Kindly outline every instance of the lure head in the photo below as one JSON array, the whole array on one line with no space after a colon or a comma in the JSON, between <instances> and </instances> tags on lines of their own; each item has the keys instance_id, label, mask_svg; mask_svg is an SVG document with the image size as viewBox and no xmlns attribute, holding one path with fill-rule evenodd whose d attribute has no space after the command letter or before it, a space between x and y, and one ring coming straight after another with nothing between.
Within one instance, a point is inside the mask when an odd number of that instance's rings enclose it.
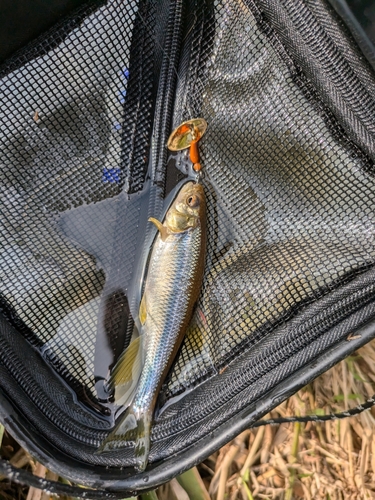
<instances>
[{"instance_id":1,"label":"lure head","mask_svg":"<svg viewBox=\"0 0 375 500\"><path fill-rule=\"evenodd\" d=\"M179 233L198 226L204 218L205 208L205 199L203 187L202 185L192 182L188 182L182 187L172 205L166 215L165 223L164 224L170 232Z\"/></svg>"}]
</instances>

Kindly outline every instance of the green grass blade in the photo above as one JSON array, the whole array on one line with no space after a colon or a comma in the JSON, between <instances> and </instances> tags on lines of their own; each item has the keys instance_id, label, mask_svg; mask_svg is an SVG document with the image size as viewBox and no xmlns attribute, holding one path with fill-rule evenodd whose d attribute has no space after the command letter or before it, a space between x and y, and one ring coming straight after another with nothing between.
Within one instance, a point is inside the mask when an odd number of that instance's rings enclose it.
<instances>
[{"instance_id":1,"label":"green grass blade","mask_svg":"<svg viewBox=\"0 0 375 500\"><path fill-rule=\"evenodd\" d=\"M244 479L242 477L242 484L246 492L248 499L249 500L254 500L253 496L252 495L251 491Z\"/></svg>"},{"instance_id":2,"label":"green grass blade","mask_svg":"<svg viewBox=\"0 0 375 500\"><path fill-rule=\"evenodd\" d=\"M190 500L210 500L210 497L196 466L177 477L177 480L190 497Z\"/></svg>"},{"instance_id":3,"label":"green grass blade","mask_svg":"<svg viewBox=\"0 0 375 500\"><path fill-rule=\"evenodd\" d=\"M145 493L144 493L140 496L140 500L158 500L158 498L155 490L152 490L152 491Z\"/></svg>"}]
</instances>

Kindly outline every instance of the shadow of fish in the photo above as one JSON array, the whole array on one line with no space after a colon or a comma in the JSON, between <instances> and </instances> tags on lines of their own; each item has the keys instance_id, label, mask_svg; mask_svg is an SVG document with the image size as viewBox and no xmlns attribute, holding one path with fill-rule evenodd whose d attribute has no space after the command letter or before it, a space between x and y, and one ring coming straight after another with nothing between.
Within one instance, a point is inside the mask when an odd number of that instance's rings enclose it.
<instances>
[{"instance_id":1,"label":"shadow of fish","mask_svg":"<svg viewBox=\"0 0 375 500\"><path fill-rule=\"evenodd\" d=\"M111 375L108 386L114 390L116 405L130 405L116 427L100 446L99 452L122 447L130 440L135 440L136 468L141 471L146 469L150 446L150 431L154 409L159 390L178 350L192 315L193 307L199 295L203 275L206 237L205 218L205 198L203 188L200 184L189 182L182 187L167 213L163 224L154 218L149 218L157 227L159 231L152 249L143 297L140 305L139 318L141 326L140 336L133 341L120 357Z\"/></svg>"}]
</instances>

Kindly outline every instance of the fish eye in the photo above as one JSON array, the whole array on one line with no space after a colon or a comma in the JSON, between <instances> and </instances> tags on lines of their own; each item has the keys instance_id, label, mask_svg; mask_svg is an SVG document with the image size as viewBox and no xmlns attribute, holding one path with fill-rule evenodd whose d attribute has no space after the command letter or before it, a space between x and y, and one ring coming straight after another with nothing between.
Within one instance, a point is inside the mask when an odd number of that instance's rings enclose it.
<instances>
[{"instance_id":1,"label":"fish eye","mask_svg":"<svg viewBox=\"0 0 375 500\"><path fill-rule=\"evenodd\" d=\"M198 207L200 203L199 199L197 195L190 195L186 200L187 205L192 208L196 208Z\"/></svg>"}]
</instances>

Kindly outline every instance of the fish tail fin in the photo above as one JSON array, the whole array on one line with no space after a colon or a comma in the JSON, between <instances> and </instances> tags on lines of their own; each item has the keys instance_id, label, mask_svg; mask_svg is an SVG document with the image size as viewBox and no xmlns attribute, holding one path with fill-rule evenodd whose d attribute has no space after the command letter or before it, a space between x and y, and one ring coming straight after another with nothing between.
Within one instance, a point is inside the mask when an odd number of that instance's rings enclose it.
<instances>
[{"instance_id":1,"label":"fish tail fin","mask_svg":"<svg viewBox=\"0 0 375 500\"><path fill-rule=\"evenodd\" d=\"M101 444L97 452L98 453L124 447L125 444L129 441L135 441L135 448L136 468L140 471L144 471L147 465L150 448L150 440L151 422L152 412L141 412L135 409L131 405L126 411L123 417L117 426Z\"/></svg>"},{"instance_id":2,"label":"fish tail fin","mask_svg":"<svg viewBox=\"0 0 375 500\"><path fill-rule=\"evenodd\" d=\"M147 413L143 413L137 421L137 428L136 435L135 448L136 468L140 471L144 471L146 468L148 462L148 458L150 450L151 424L151 414Z\"/></svg>"}]
</instances>

